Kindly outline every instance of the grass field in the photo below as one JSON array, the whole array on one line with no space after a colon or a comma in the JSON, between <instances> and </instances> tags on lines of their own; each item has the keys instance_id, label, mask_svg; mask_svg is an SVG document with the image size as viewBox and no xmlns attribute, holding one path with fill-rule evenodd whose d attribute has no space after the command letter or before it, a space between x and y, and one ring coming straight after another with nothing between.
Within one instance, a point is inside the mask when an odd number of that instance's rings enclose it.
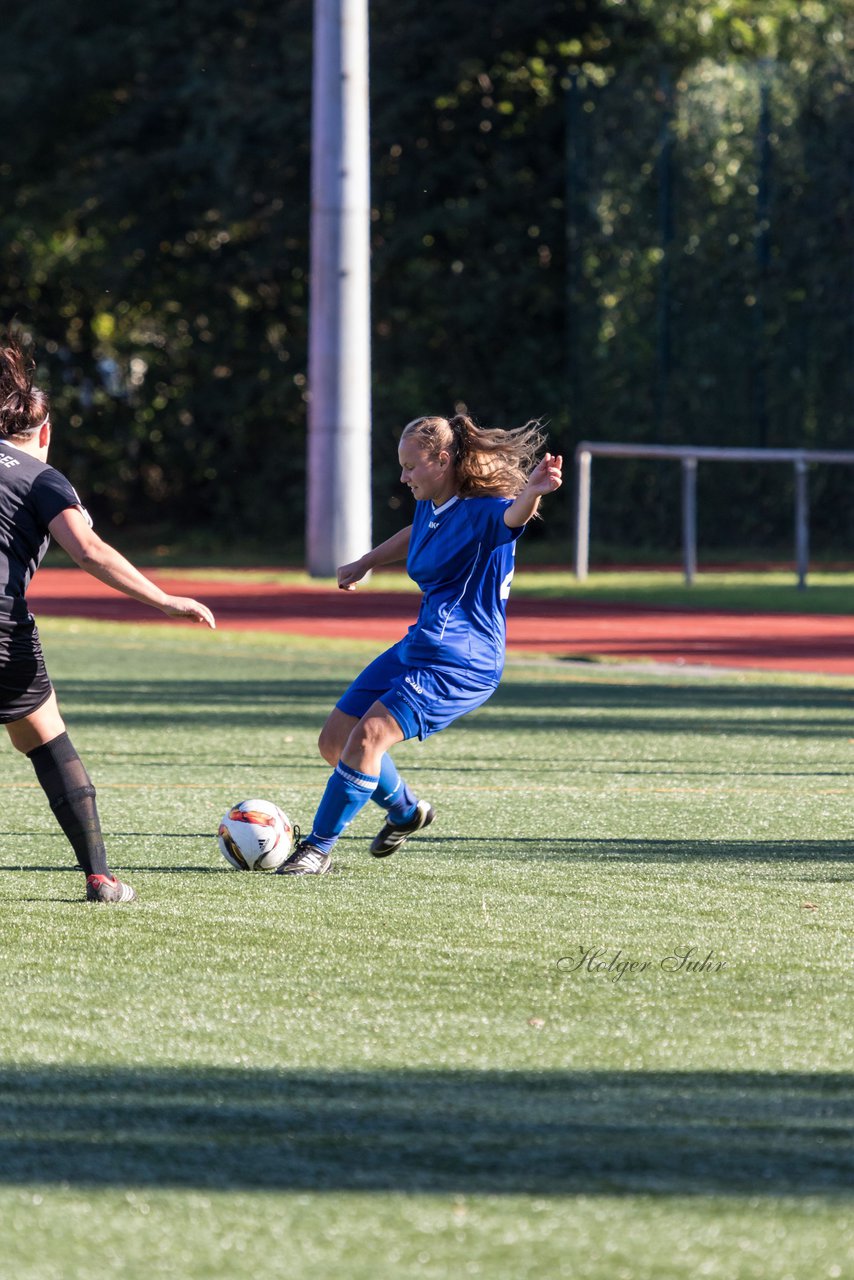
<instances>
[{"instance_id":1,"label":"grass field","mask_svg":"<svg viewBox=\"0 0 854 1280\"><path fill-rule=\"evenodd\" d=\"M314 749L318 726L343 685L375 650L352 644L50 620L40 629L71 732L94 777L114 865L140 892L138 905L113 910L81 902L82 881L24 760L6 747L0 874L3 1017L0 1027L0 1275L18 1280L241 1280L245 1277L650 1280L817 1280L854 1275L851 924L853 680L682 671L670 676L515 657L493 702L437 739L398 749L400 766L438 811L437 824L387 863L367 856L380 811L366 812L340 844L336 875L308 883L229 871L212 835L226 805L255 793L279 801L295 821L308 825L327 774Z\"/></svg>"}]
</instances>

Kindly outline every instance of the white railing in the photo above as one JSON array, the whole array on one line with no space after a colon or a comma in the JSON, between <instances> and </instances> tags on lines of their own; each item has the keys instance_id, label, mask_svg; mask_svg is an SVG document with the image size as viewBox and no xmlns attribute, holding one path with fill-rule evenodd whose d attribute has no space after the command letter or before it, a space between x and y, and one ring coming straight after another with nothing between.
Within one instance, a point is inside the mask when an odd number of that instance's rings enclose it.
<instances>
[{"instance_id":1,"label":"white railing","mask_svg":"<svg viewBox=\"0 0 854 1280\"><path fill-rule=\"evenodd\" d=\"M697 565L696 492L697 467L700 461L727 462L790 463L794 468L795 484L794 518L795 532L795 555L799 590L806 587L809 556L809 523L808 468L811 463L854 465L854 452L840 452L791 449L761 449L694 446L638 445L581 441L575 449L576 491L575 576L582 581L588 576L592 456L673 460L680 460L682 467L682 538L684 574L687 585L694 581Z\"/></svg>"}]
</instances>

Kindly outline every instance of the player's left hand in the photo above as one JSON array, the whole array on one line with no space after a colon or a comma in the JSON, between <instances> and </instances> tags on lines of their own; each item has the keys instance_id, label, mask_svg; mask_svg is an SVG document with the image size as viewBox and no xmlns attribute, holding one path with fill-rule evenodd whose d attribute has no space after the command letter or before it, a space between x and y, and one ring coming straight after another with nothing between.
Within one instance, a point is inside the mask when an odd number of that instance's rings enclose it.
<instances>
[{"instance_id":1,"label":"player's left hand","mask_svg":"<svg viewBox=\"0 0 854 1280\"><path fill-rule=\"evenodd\" d=\"M528 477L527 487L530 492L538 494L545 494L556 491L562 484L562 456L546 453L542 459Z\"/></svg>"},{"instance_id":2,"label":"player's left hand","mask_svg":"<svg viewBox=\"0 0 854 1280\"><path fill-rule=\"evenodd\" d=\"M161 607L164 613L173 618L186 618L196 622L205 624L211 629L217 629L213 613L203 604L191 598L181 597L168 597Z\"/></svg>"}]
</instances>

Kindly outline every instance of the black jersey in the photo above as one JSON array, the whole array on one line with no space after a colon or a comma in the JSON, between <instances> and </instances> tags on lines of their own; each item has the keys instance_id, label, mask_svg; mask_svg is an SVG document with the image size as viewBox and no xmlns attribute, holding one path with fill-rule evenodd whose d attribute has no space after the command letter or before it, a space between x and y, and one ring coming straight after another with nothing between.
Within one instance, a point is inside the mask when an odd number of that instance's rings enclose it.
<instances>
[{"instance_id":1,"label":"black jersey","mask_svg":"<svg viewBox=\"0 0 854 1280\"><path fill-rule=\"evenodd\" d=\"M6 441L0 441L0 629L5 631L17 624L31 621L25 598L27 588L49 545L48 527L55 517L67 508L81 505L78 495L68 480L59 471Z\"/></svg>"}]
</instances>

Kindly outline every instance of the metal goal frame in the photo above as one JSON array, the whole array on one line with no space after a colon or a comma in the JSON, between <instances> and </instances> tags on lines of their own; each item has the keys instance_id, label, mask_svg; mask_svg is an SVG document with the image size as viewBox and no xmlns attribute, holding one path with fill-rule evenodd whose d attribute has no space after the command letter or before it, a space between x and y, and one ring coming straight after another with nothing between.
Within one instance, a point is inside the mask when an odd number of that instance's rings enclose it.
<instances>
[{"instance_id":1,"label":"metal goal frame","mask_svg":"<svg viewBox=\"0 0 854 1280\"><path fill-rule=\"evenodd\" d=\"M809 561L809 514L808 469L811 464L854 465L854 452L789 449L761 449L695 446L643 445L582 441L575 449L575 531L574 572L577 579L582 581L588 577L592 465L593 457L654 459L680 462L682 470L682 546L685 583L691 585L697 573L696 481L699 462L780 463L793 465L795 481L794 514L794 539L798 589L806 589Z\"/></svg>"}]
</instances>

